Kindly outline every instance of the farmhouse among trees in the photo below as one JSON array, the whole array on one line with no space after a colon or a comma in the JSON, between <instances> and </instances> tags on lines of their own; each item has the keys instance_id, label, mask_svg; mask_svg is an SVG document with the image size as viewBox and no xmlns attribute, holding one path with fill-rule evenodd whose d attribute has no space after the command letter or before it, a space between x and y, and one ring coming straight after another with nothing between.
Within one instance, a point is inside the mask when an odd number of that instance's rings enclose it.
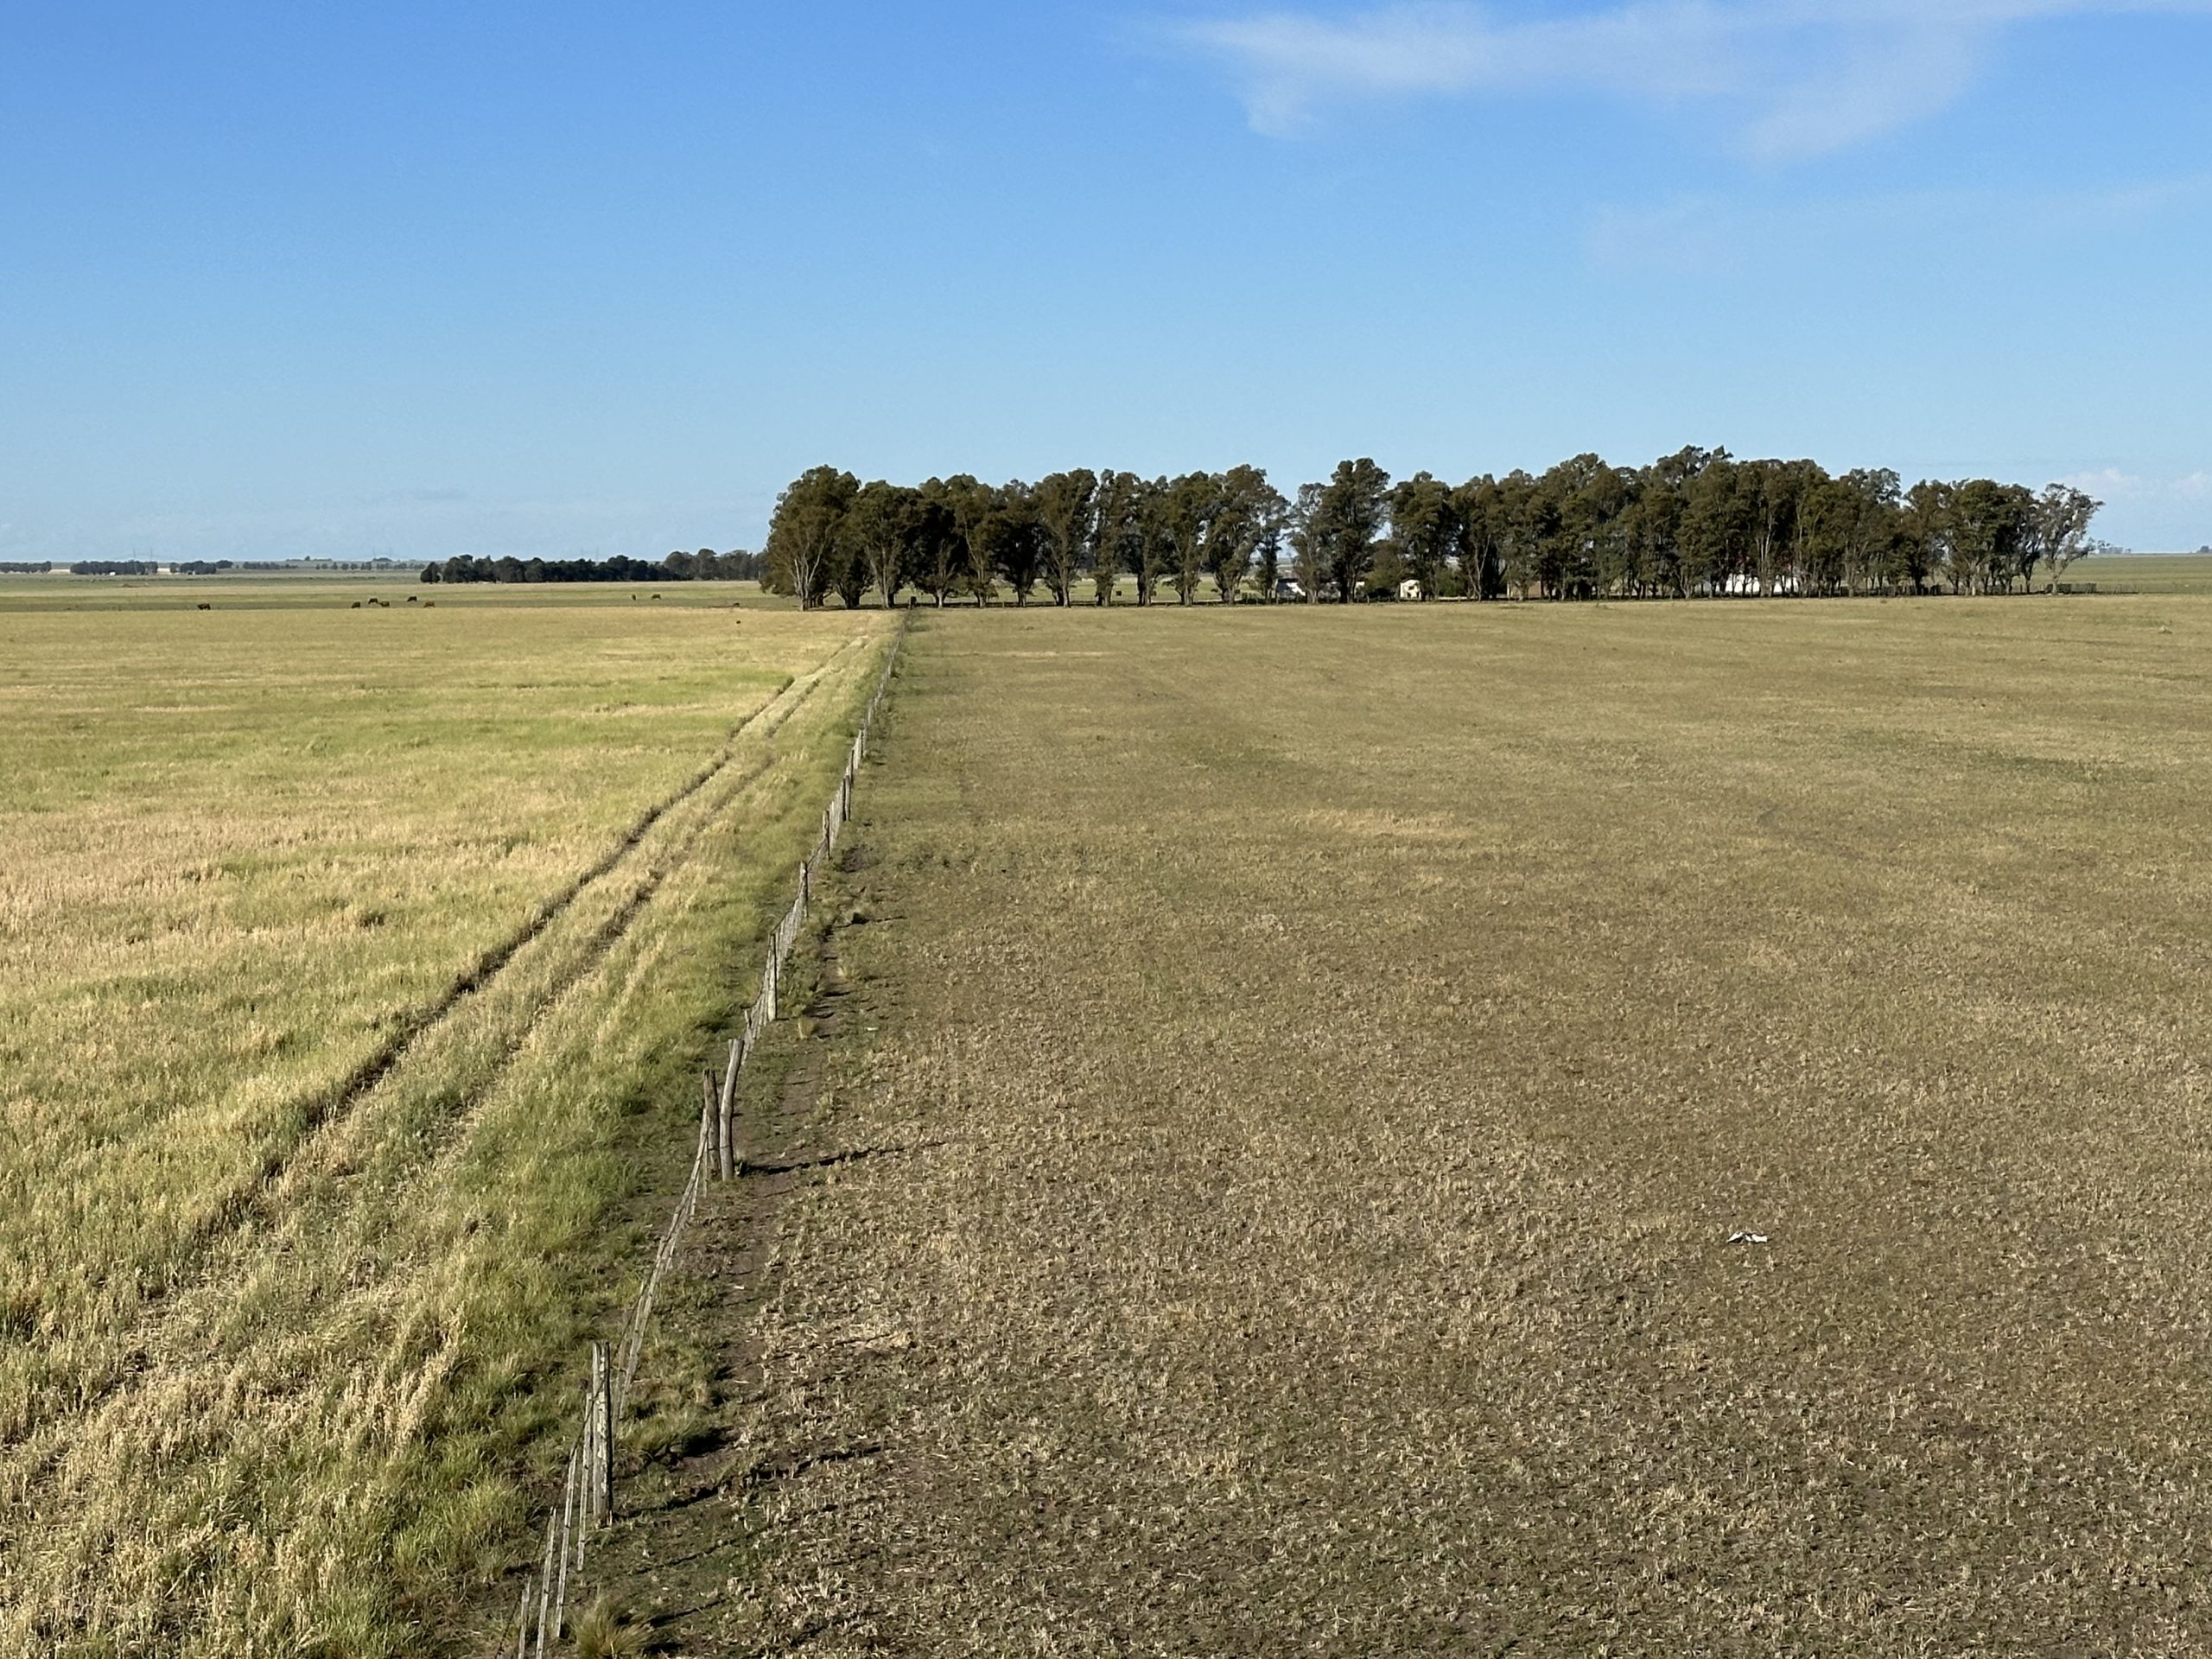
<instances>
[{"instance_id":1,"label":"farmhouse among trees","mask_svg":"<svg viewBox=\"0 0 2212 1659\"><path fill-rule=\"evenodd\" d=\"M1724 450L1691 447L1640 467L1619 467L1585 453L1535 476L1522 470L1450 485L1425 472L1395 483L1370 458L1352 459L1287 499L1255 466L1147 480L1129 472L1075 470L991 486L966 474L908 487L817 467L794 481L779 501L766 551L765 581L808 607L918 588L940 607L957 595L992 603L1002 585L1020 607L1041 590L1057 605L1070 606L1086 577L1096 604L1112 604L1122 577L1134 577L1137 604L1152 606L1166 585L1179 605L1196 604L1209 582L1218 600L1554 599L1995 594L2056 588L2066 569L2097 548L2089 530L2101 503L2062 483L2036 492L1987 479L1922 481L1905 490L1895 471L1859 468L1836 476L1812 461L1738 460Z\"/></svg>"}]
</instances>

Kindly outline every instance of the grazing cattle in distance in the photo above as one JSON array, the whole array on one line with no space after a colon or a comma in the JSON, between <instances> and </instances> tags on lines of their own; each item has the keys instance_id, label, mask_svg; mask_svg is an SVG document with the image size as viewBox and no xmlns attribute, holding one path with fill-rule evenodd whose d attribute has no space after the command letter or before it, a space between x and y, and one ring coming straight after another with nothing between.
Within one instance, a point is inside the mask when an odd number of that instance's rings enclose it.
<instances>
[{"instance_id":1,"label":"grazing cattle in distance","mask_svg":"<svg viewBox=\"0 0 2212 1659\"><path fill-rule=\"evenodd\" d=\"M201 601L197 604L196 608L202 611L213 610L212 602Z\"/></svg>"}]
</instances>

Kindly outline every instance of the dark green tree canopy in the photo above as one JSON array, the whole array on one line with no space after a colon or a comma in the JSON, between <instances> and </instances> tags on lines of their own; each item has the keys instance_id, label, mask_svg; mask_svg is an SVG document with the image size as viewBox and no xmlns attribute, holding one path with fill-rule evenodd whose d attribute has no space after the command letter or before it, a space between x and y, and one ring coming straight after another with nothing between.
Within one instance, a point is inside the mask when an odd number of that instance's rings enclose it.
<instances>
[{"instance_id":1,"label":"dark green tree canopy","mask_svg":"<svg viewBox=\"0 0 2212 1659\"><path fill-rule=\"evenodd\" d=\"M851 556L845 524L860 487L853 474L824 465L810 469L785 490L776 505L766 550L772 590L798 595L803 609L820 604L842 574L842 562Z\"/></svg>"},{"instance_id":2,"label":"dark green tree canopy","mask_svg":"<svg viewBox=\"0 0 2212 1659\"><path fill-rule=\"evenodd\" d=\"M1051 474L1039 481L1032 495L1038 521L1045 537L1046 581L1056 603L1065 607L1071 603L1075 583L1096 559L1100 523L1100 481L1088 468Z\"/></svg>"},{"instance_id":3,"label":"dark green tree canopy","mask_svg":"<svg viewBox=\"0 0 2212 1659\"><path fill-rule=\"evenodd\" d=\"M1280 544L1288 506L1262 469L1241 464L1214 479L1213 515L1206 545L1206 564L1222 602L1236 602L1256 563L1262 572L1263 596L1271 596Z\"/></svg>"},{"instance_id":4,"label":"dark green tree canopy","mask_svg":"<svg viewBox=\"0 0 2212 1659\"><path fill-rule=\"evenodd\" d=\"M963 475L949 480L932 478L918 488L914 522L909 534L909 574L912 582L942 608L967 568L967 553L954 503L976 480Z\"/></svg>"},{"instance_id":5,"label":"dark green tree canopy","mask_svg":"<svg viewBox=\"0 0 2212 1659\"><path fill-rule=\"evenodd\" d=\"M1426 601L1440 593L1446 572L1465 538L1459 493L1426 471L1398 483L1389 495L1393 544L1408 576L1420 586L1420 597Z\"/></svg>"},{"instance_id":6,"label":"dark green tree canopy","mask_svg":"<svg viewBox=\"0 0 2212 1659\"><path fill-rule=\"evenodd\" d=\"M899 590L911 580L916 524L921 504L918 490L877 480L862 486L856 494L846 522L846 539L852 554L850 574L859 575L859 594L873 588L880 592L886 606L895 604Z\"/></svg>"},{"instance_id":7,"label":"dark green tree canopy","mask_svg":"<svg viewBox=\"0 0 2212 1659\"><path fill-rule=\"evenodd\" d=\"M1347 604L1359 598L1388 518L1389 478L1370 458L1341 461L1326 484L1319 486L1310 505L1311 516L1303 529L1313 550L1318 570L1332 599Z\"/></svg>"},{"instance_id":8,"label":"dark green tree canopy","mask_svg":"<svg viewBox=\"0 0 2212 1659\"><path fill-rule=\"evenodd\" d=\"M1211 474L1192 473L1176 479L1166 486L1166 498L1160 508L1172 546L1173 579L1179 604L1193 603L1209 562L1209 543L1220 509L1220 482Z\"/></svg>"},{"instance_id":9,"label":"dark green tree canopy","mask_svg":"<svg viewBox=\"0 0 2212 1659\"><path fill-rule=\"evenodd\" d=\"M1218 600L1392 598L1405 578L1422 599L1790 596L2025 592L2101 547L2090 532L2100 503L2075 487L2054 484L2040 493L1986 479L1903 484L1894 470L1865 467L1834 475L1812 460L1740 460L1722 448L1690 446L1639 467L1614 466L1593 453L1570 457L1541 474L1481 474L1455 486L1424 471L1396 483L1371 459L1348 460L1287 500L1256 466L1147 480L1131 471L1075 469L994 486L966 474L906 487L817 467L780 497L764 560L767 583L813 605L831 591L856 605L872 589L893 603L901 586L916 586L941 605L956 594L1026 604L1039 585L1063 606L1086 577L1096 603L1112 604L1121 578L1134 575L1139 605L1152 605L1164 581L1189 605L1209 579ZM427 580L575 580L561 562L461 559L423 576ZM663 568L613 561L621 569L682 576L744 574L753 556L672 553ZM1279 582L1287 550L1296 583Z\"/></svg>"}]
</instances>

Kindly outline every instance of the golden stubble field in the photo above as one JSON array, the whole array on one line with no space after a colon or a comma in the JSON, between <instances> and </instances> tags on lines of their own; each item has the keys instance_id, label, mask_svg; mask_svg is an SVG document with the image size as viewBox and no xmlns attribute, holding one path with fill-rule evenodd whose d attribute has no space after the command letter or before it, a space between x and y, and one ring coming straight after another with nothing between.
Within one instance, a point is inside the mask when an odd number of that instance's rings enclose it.
<instances>
[{"instance_id":1,"label":"golden stubble field","mask_svg":"<svg viewBox=\"0 0 2212 1659\"><path fill-rule=\"evenodd\" d=\"M441 1647L530 1541L588 1335L634 1279L639 1196L688 1155L698 1058L751 992L758 946L816 820L888 633L884 616L801 616L697 603L473 602L351 611L349 583L226 588L210 613L155 593L102 596L114 608L0 607L0 1651L13 1653L412 1653Z\"/></svg>"},{"instance_id":2,"label":"golden stubble field","mask_svg":"<svg viewBox=\"0 0 2212 1659\"><path fill-rule=\"evenodd\" d=\"M743 1345L759 1371L733 1407L729 1532L766 1559L724 1587L723 1631L739 1647L937 1653L2177 1654L2212 1649L2212 1416L2204 1410L2212 1331L2211 869L2212 601L2170 598L947 615L916 632L864 804L841 959L878 1030L836 1045L823 1145L896 1151L830 1165L760 1217L768 1262Z\"/></svg>"}]
</instances>

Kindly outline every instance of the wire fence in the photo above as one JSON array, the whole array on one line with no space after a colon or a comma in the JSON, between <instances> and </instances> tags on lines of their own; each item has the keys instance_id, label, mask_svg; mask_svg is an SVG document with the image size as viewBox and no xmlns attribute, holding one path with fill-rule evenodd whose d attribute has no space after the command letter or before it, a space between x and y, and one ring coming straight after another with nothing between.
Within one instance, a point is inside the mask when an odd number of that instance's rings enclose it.
<instances>
[{"instance_id":1,"label":"wire fence","mask_svg":"<svg viewBox=\"0 0 2212 1659\"><path fill-rule=\"evenodd\" d=\"M708 1069L703 1074L696 1149L687 1180L614 1345L595 1341L590 1345L588 1377L561 1493L549 1506L544 1544L537 1572L525 1576L517 1619L516 1659L544 1655L563 1639L569 1595L579 1586L590 1534L611 1523L616 1513L615 1451L658 1292L677 1253L708 1179L734 1179L745 1167L736 1151L735 1095L745 1065L776 1016L785 968L801 931L818 870L834 850L850 811L855 785L875 715L887 690L906 630L903 619L858 726L816 842L798 868L796 894L770 935L759 990L728 1046L720 1080Z\"/></svg>"}]
</instances>

